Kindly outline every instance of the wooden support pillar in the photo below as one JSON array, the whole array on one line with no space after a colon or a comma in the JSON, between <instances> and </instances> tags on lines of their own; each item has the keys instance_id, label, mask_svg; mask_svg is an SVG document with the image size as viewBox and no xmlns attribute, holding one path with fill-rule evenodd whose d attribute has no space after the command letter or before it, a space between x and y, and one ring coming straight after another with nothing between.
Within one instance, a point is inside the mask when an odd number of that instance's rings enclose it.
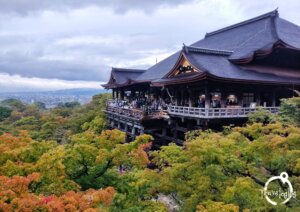
<instances>
[{"instance_id":1,"label":"wooden support pillar","mask_svg":"<svg viewBox=\"0 0 300 212\"><path fill-rule=\"evenodd\" d=\"M190 88L188 90L189 95L189 99L188 104L189 102L189 107L192 107L193 106L192 101L192 92Z\"/></svg>"},{"instance_id":2,"label":"wooden support pillar","mask_svg":"<svg viewBox=\"0 0 300 212\"><path fill-rule=\"evenodd\" d=\"M242 90L238 90L237 93L237 95L238 105L242 107L243 105L243 91Z\"/></svg>"},{"instance_id":3,"label":"wooden support pillar","mask_svg":"<svg viewBox=\"0 0 300 212\"><path fill-rule=\"evenodd\" d=\"M170 102L174 104L175 104L176 98L175 89L173 87L169 87L170 90L168 91L172 91L170 92L172 93L168 93L169 99L170 98ZM169 94L171 95L169 97L169 95ZM166 89L168 89L167 87Z\"/></svg>"},{"instance_id":4,"label":"wooden support pillar","mask_svg":"<svg viewBox=\"0 0 300 212\"><path fill-rule=\"evenodd\" d=\"M221 107L224 108L226 107L226 101L228 94L227 90L224 86L222 93L221 94Z\"/></svg>"},{"instance_id":5,"label":"wooden support pillar","mask_svg":"<svg viewBox=\"0 0 300 212\"><path fill-rule=\"evenodd\" d=\"M184 91L186 91L182 88L180 89L181 91L181 101L180 102L181 106L184 106Z\"/></svg>"},{"instance_id":6,"label":"wooden support pillar","mask_svg":"<svg viewBox=\"0 0 300 212\"><path fill-rule=\"evenodd\" d=\"M210 108L210 95L208 85L208 83L206 83L205 88L205 108Z\"/></svg>"},{"instance_id":7,"label":"wooden support pillar","mask_svg":"<svg viewBox=\"0 0 300 212\"><path fill-rule=\"evenodd\" d=\"M184 117L181 117L181 122L184 123L185 119Z\"/></svg>"},{"instance_id":8,"label":"wooden support pillar","mask_svg":"<svg viewBox=\"0 0 300 212\"><path fill-rule=\"evenodd\" d=\"M119 99L120 99L120 92L118 88L116 91L116 98Z\"/></svg>"},{"instance_id":9,"label":"wooden support pillar","mask_svg":"<svg viewBox=\"0 0 300 212\"><path fill-rule=\"evenodd\" d=\"M130 100L132 100L134 98L135 94L135 90L131 90L130 96Z\"/></svg>"},{"instance_id":10,"label":"wooden support pillar","mask_svg":"<svg viewBox=\"0 0 300 212\"><path fill-rule=\"evenodd\" d=\"M115 99L115 89L113 89L112 92L112 98Z\"/></svg>"},{"instance_id":11,"label":"wooden support pillar","mask_svg":"<svg viewBox=\"0 0 300 212\"><path fill-rule=\"evenodd\" d=\"M175 93L176 97L174 98L176 98L175 101L176 106L179 106L180 102L179 101L179 90L177 89L176 88Z\"/></svg>"},{"instance_id":12,"label":"wooden support pillar","mask_svg":"<svg viewBox=\"0 0 300 212\"><path fill-rule=\"evenodd\" d=\"M123 99L124 101L124 90L122 89L120 93L122 101Z\"/></svg>"},{"instance_id":13,"label":"wooden support pillar","mask_svg":"<svg viewBox=\"0 0 300 212\"><path fill-rule=\"evenodd\" d=\"M255 92L256 106L260 106L261 102L260 96L260 92L258 88L257 89L256 87Z\"/></svg>"},{"instance_id":14,"label":"wooden support pillar","mask_svg":"<svg viewBox=\"0 0 300 212\"><path fill-rule=\"evenodd\" d=\"M162 135L165 136L166 136L167 132L167 130L168 129L164 128L162 130Z\"/></svg>"},{"instance_id":15,"label":"wooden support pillar","mask_svg":"<svg viewBox=\"0 0 300 212\"><path fill-rule=\"evenodd\" d=\"M133 125L132 129L132 133L131 131L133 139L135 138L136 134L136 130L134 125Z\"/></svg>"},{"instance_id":16,"label":"wooden support pillar","mask_svg":"<svg viewBox=\"0 0 300 212\"><path fill-rule=\"evenodd\" d=\"M176 122L175 130L173 134L173 138L176 140L178 137L178 132L177 127L178 129L178 125Z\"/></svg>"},{"instance_id":17,"label":"wooden support pillar","mask_svg":"<svg viewBox=\"0 0 300 212\"><path fill-rule=\"evenodd\" d=\"M156 99L157 101L158 97L158 92L156 87L154 90L154 99Z\"/></svg>"},{"instance_id":18,"label":"wooden support pillar","mask_svg":"<svg viewBox=\"0 0 300 212\"><path fill-rule=\"evenodd\" d=\"M276 93L275 88L272 92L272 107L275 107L276 105Z\"/></svg>"}]
</instances>

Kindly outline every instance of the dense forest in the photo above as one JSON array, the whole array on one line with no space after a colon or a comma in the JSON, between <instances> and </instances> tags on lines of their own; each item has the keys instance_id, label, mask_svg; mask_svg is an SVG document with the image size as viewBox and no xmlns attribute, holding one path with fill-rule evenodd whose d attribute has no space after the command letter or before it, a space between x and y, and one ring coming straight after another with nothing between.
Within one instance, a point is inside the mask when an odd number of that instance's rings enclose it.
<instances>
[{"instance_id":1,"label":"dense forest","mask_svg":"<svg viewBox=\"0 0 300 212\"><path fill-rule=\"evenodd\" d=\"M209 131L192 131L186 134L186 140L183 146L178 146L172 143L157 150L150 148L154 141L150 135L138 136L133 142L125 143L125 133L117 130L107 130L103 110L109 94L95 95L91 103L82 106L77 103L62 104L48 111L42 103L27 105L13 99L6 100L0 103L0 211L143 211L281 211L300 211L299 195L284 205L273 206L266 201L262 194L262 190L266 181L273 176L278 176L282 171L287 172L294 191L300 191L300 96L283 100L279 115L273 115L263 110L250 115L247 123L243 126L225 126L222 132ZM271 185L273 189L287 190L284 185L279 183Z\"/></svg>"}]
</instances>

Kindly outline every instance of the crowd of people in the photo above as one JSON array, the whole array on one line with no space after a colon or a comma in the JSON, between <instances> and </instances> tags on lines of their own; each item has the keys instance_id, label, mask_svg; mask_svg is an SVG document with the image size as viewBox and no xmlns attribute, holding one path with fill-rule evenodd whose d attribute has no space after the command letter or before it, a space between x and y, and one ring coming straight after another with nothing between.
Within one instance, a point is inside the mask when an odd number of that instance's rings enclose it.
<instances>
[{"instance_id":1,"label":"crowd of people","mask_svg":"<svg viewBox=\"0 0 300 212\"><path fill-rule=\"evenodd\" d=\"M162 110L167 110L168 106L170 102L168 100L166 101L161 98L156 99L156 98L137 97L130 100L128 100L114 99L108 102L108 106L124 108L125 109L139 109L144 111L145 112L157 111Z\"/></svg>"},{"instance_id":2,"label":"crowd of people","mask_svg":"<svg viewBox=\"0 0 300 212\"><path fill-rule=\"evenodd\" d=\"M171 98L162 99L164 98L158 97L159 98L152 97L146 98L148 97L137 97L125 100L119 99L114 99L108 102L108 106L117 107L127 109L139 109L145 112L150 112L163 110L167 110L169 106L170 105L174 105L176 104L169 99ZM204 98L203 95L197 99L192 102L192 107L204 108L206 107L205 100L205 96ZM221 108L221 102L220 98L212 98L210 101L210 107L213 108ZM231 106L237 105L237 103L236 98L228 98L226 102L226 107ZM181 104L188 107L189 103L187 99Z\"/></svg>"}]
</instances>

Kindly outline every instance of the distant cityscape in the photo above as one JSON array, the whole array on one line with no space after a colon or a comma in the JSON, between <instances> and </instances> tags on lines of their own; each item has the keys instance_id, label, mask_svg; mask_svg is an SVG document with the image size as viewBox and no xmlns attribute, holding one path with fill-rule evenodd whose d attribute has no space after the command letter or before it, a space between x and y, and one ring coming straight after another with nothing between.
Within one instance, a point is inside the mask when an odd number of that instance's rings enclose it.
<instances>
[{"instance_id":1,"label":"distant cityscape","mask_svg":"<svg viewBox=\"0 0 300 212\"><path fill-rule=\"evenodd\" d=\"M0 93L0 101L2 101L8 99L17 99L23 102L28 104L32 104L36 102L41 102L45 103L47 109L48 108L52 108L56 107L59 103L76 102L80 102L78 103L83 104L90 102L93 96L97 94L102 93L109 92L103 89L69 89L67 90L50 91L42 92L27 92L5 93Z\"/></svg>"}]
</instances>

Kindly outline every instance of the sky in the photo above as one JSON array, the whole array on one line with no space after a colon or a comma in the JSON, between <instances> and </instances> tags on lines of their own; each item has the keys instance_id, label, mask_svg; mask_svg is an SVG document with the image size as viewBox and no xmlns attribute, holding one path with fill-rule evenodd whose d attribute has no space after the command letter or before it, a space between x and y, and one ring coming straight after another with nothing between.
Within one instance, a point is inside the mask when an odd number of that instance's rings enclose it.
<instances>
[{"instance_id":1,"label":"sky","mask_svg":"<svg viewBox=\"0 0 300 212\"><path fill-rule=\"evenodd\" d=\"M135 0L10 0L0 0L0 92L29 91L54 90L74 88L101 88L101 84L108 80L111 67L136 68L147 68L181 48L184 43L188 45L203 38L206 32L210 32L274 10L278 7L280 16L300 26L300 0L253 0L249 1L241 0L153 0L149 1Z\"/></svg>"}]
</instances>

